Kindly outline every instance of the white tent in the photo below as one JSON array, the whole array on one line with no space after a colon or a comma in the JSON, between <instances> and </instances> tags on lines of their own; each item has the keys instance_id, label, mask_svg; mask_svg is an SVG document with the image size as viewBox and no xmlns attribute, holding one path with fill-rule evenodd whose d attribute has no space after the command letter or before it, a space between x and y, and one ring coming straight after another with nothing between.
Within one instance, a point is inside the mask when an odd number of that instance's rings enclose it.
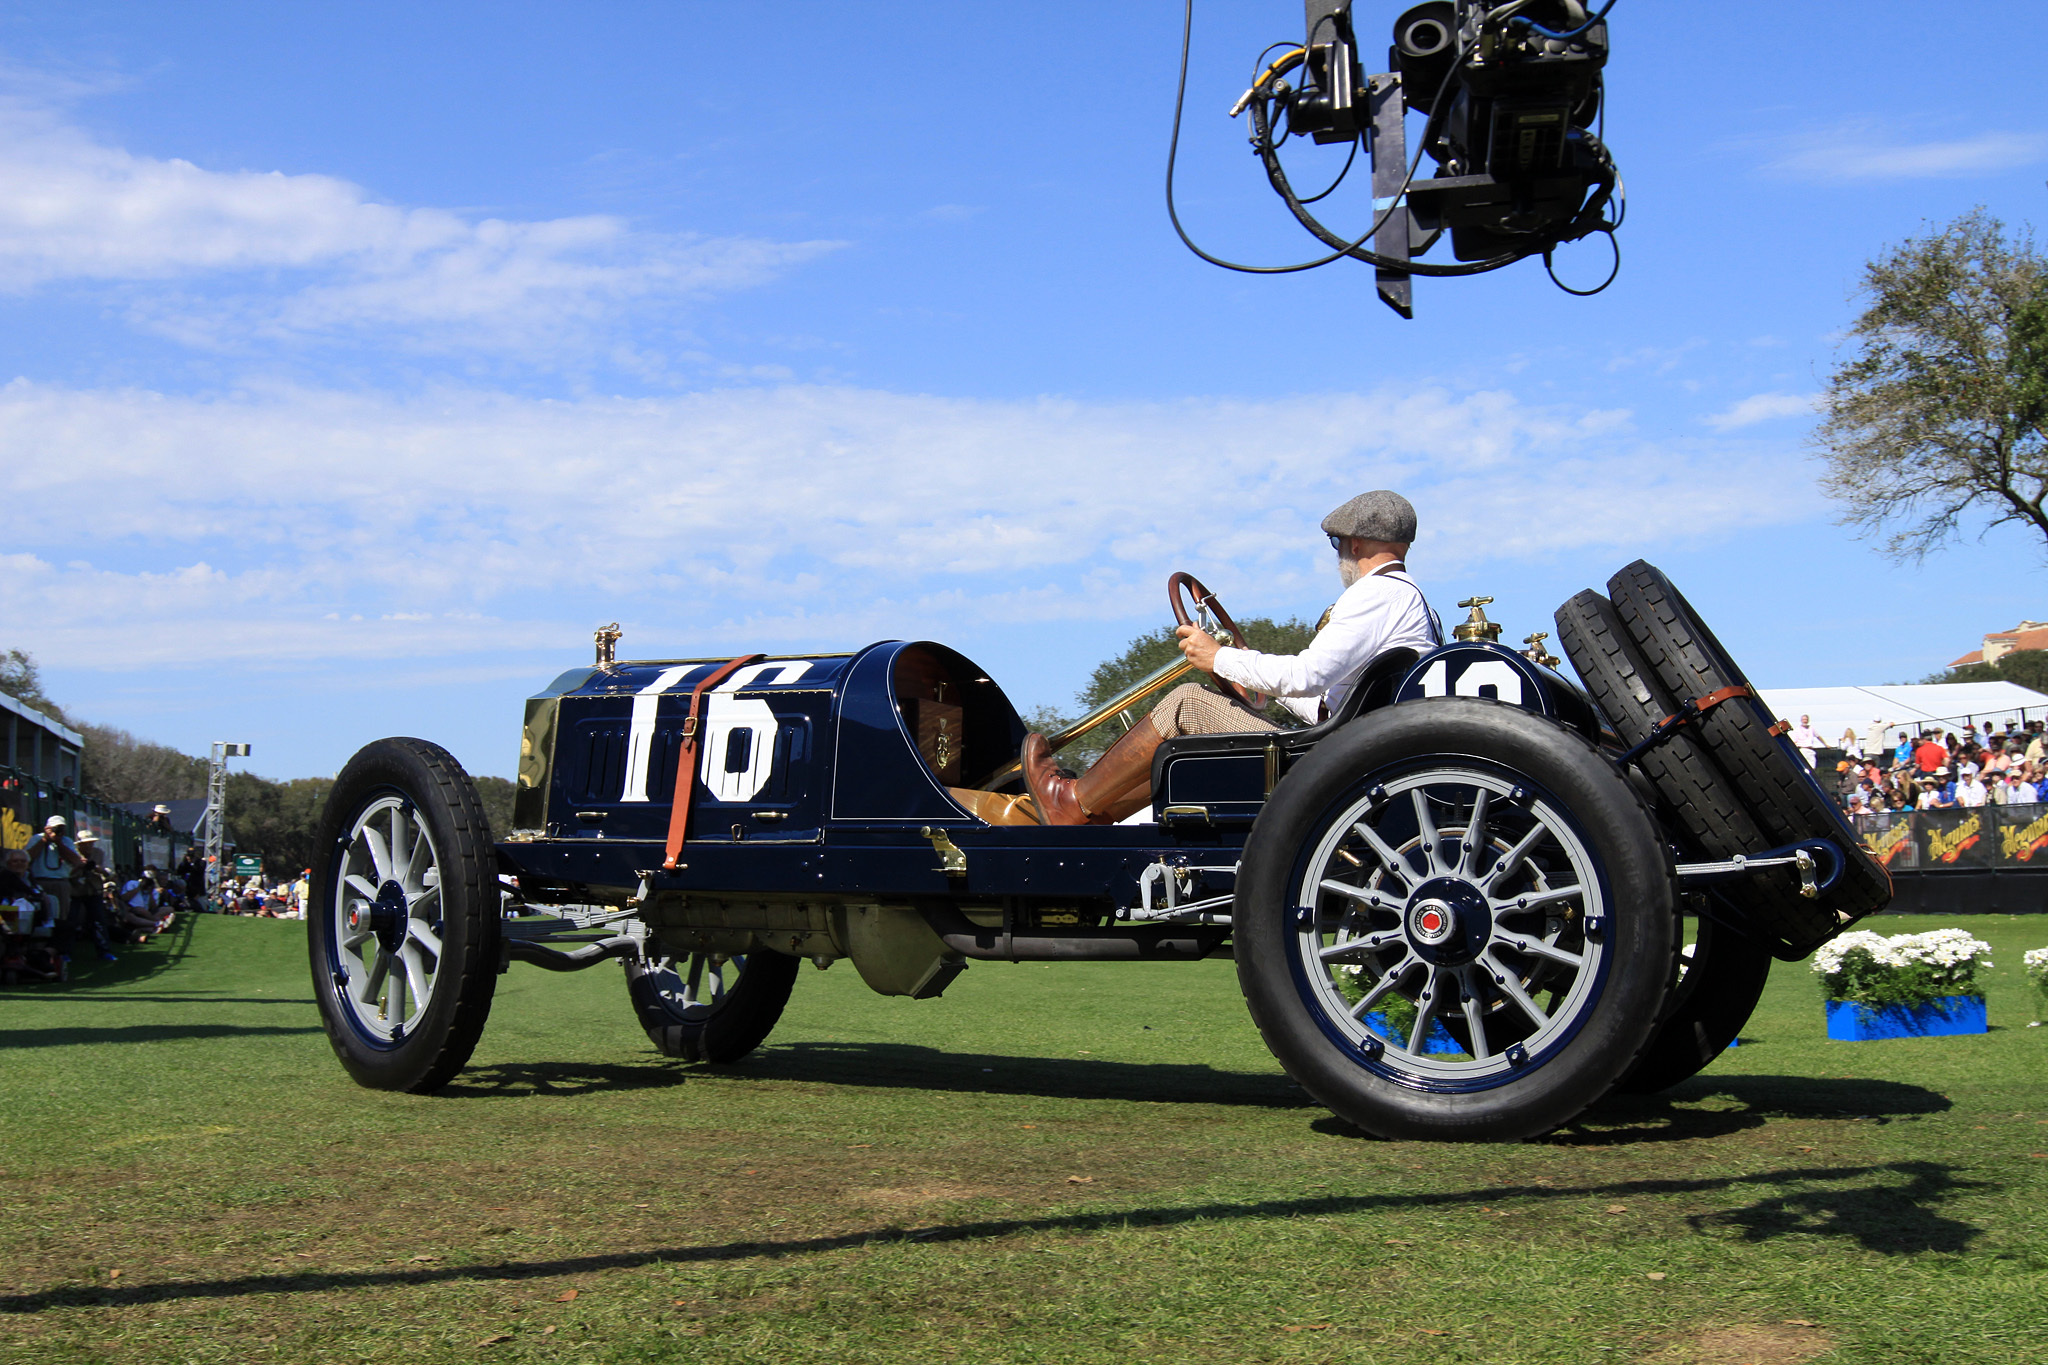
<instances>
[{"instance_id":1,"label":"white tent","mask_svg":"<svg viewBox=\"0 0 2048 1365\"><path fill-rule=\"evenodd\" d=\"M1921 728L1959 728L1964 722L1992 721L2001 731L2008 720L2048 719L2048 695L2008 682L1804 688L1763 688L1758 690L1766 705L1780 718L1796 723L1801 715L1810 715L1814 729L1834 745L1846 730L1852 729L1868 749L1878 742L1893 745L1901 728L1918 733Z\"/></svg>"}]
</instances>

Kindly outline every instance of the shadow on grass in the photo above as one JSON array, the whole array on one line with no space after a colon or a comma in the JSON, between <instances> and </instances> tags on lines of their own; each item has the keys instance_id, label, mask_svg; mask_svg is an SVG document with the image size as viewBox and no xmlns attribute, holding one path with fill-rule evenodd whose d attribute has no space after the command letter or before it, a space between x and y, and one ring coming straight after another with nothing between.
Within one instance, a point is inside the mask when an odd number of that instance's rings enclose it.
<instances>
[{"instance_id":1,"label":"shadow on grass","mask_svg":"<svg viewBox=\"0 0 2048 1365\"><path fill-rule=\"evenodd\" d=\"M1289 1108L1314 1107L1314 1102L1283 1076L1230 1072L1195 1063L1131 1063L1081 1058L1043 1058L961 1053L907 1044L798 1042L769 1047L730 1067L685 1070L672 1064L614 1065L565 1063L513 1064L472 1069L438 1093L454 1097L573 1096L594 1091L644 1089L685 1083L692 1075L715 1075L725 1082L790 1081L939 1092L1017 1094L1056 1098L1108 1099Z\"/></svg>"},{"instance_id":2,"label":"shadow on grass","mask_svg":"<svg viewBox=\"0 0 2048 1365\"><path fill-rule=\"evenodd\" d=\"M100 962L89 939L80 938L71 948L74 979L65 983L49 983L23 990L18 998L45 1000L76 998L98 998L107 989L150 979L179 966L191 951L195 916L182 914L170 932L145 945L115 944L116 962Z\"/></svg>"},{"instance_id":3,"label":"shadow on grass","mask_svg":"<svg viewBox=\"0 0 2048 1365\"><path fill-rule=\"evenodd\" d=\"M1867 1166L1798 1168L1727 1177L1622 1181L1577 1187L1501 1186L1452 1192L1321 1197L1142 1208L883 1229L817 1237L669 1246L606 1254L453 1266L271 1274L119 1286L72 1286L0 1296L0 1313L33 1313L66 1306L118 1307L186 1300L535 1278L670 1265L808 1256L881 1244L974 1241L1043 1232L1081 1234L1138 1227L1168 1227L1206 1221L1270 1219L1492 1206L1514 1199L1538 1204L1558 1201L1723 1193L1741 1197L1759 1186L1770 1192L1752 1204L1692 1217L1700 1231L1732 1231L1751 1243L1791 1234L1850 1238L1883 1255L1964 1250L1982 1229L1938 1213L1938 1204L1959 1192L1996 1188L1986 1183L1958 1180L1952 1167L1927 1161Z\"/></svg>"},{"instance_id":4,"label":"shadow on grass","mask_svg":"<svg viewBox=\"0 0 2048 1365\"><path fill-rule=\"evenodd\" d=\"M567 1098L596 1092L659 1089L684 1084L689 1075L679 1063L665 1062L618 1064L583 1062L533 1062L470 1067L434 1094L440 1098L508 1098L541 1096Z\"/></svg>"},{"instance_id":5,"label":"shadow on grass","mask_svg":"<svg viewBox=\"0 0 2048 1365\"><path fill-rule=\"evenodd\" d=\"M1852 1238L1869 1251L1904 1256L1924 1251L1961 1252L1982 1229L1936 1214L1931 1207L1958 1191L1992 1188L1988 1182L1956 1180L1952 1168L1939 1162L1896 1162L1889 1169L1908 1178L1904 1185L1875 1182L1845 1189L1808 1189L1774 1195L1743 1207L1689 1217L1696 1230L1734 1232L1744 1241L1756 1243L1793 1233Z\"/></svg>"},{"instance_id":6,"label":"shadow on grass","mask_svg":"<svg viewBox=\"0 0 2048 1365\"><path fill-rule=\"evenodd\" d=\"M250 1026L195 1024L167 1024L107 1027L103 1028L79 1027L0 1031L0 1050L10 1049L105 1044L117 1044L321 1033L319 1026Z\"/></svg>"},{"instance_id":7,"label":"shadow on grass","mask_svg":"<svg viewBox=\"0 0 2048 1365\"><path fill-rule=\"evenodd\" d=\"M1882 1125L1897 1118L1943 1112L1953 1107L1950 1098L1924 1087L1878 1079L1836 1079L1773 1075L1737 1076L1696 1077L1657 1095L1612 1095L1566 1125L1536 1141L1549 1145L1596 1147L1719 1138L1763 1127L1774 1119L1858 1119ZM1334 1116L1310 1124L1317 1132L1365 1141L1377 1140ZM1718 1100L1723 1104L1698 1107Z\"/></svg>"},{"instance_id":8,"label":"shadow on grass","mask_svg":"<svg viewBox=\"0 0 2048 1365\"><path fill-rule=\"evenodd\" d=\"M1611 1096L1546 1140L1575 1145L1688 1140L1718 1137L1763 1126L1774 1119L1859 1119L1883 1125L1897 1118L1945 1112L1953 1106L1950 1098L1921 1086L1879 1079L1838 1079L1776 1075L1696 1077L1660 1094Z\"/></svg>"},{"instance_id":9,"label":"shadow on grass","mask_svg":"<svg viewBox=\"0 0 2048 1365\"><path fill-rule=\"evenodd\" d=\"M73 989L60 994L49 994L38 997L38 1001L66 1001L89 1004L166 1003L197 1005L236 1004L290 1005L304 1007L317 1005L317 1001L310 997L268 996L229 996L209 994L203 991L155 994L102 994L93 989L79 990Z\"/></svg>"}]
</instances>

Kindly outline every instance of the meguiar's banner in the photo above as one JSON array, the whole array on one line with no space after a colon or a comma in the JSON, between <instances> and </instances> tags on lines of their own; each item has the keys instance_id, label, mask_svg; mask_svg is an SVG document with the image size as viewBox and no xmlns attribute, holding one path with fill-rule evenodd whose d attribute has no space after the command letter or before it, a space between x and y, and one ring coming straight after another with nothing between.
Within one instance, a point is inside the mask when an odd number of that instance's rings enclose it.
<instances>
[{"instance_id":1,"label":"meguiar's banner","mask_svg":"<svg viewBox=\"0 0 2048 1365\"><path fill-rule=\"evenodd\" d=\"M1852 824L1880 861L1893 871L1983 870L1993 868L2039 868L2048 872L2048 803L1883 813L1856 817Z\"/></svg>"},{"instance_id":2,"label":"meguiar's banner","mask_svg":"<svg viewBox=\"0 0 2048 1365\"><path fill-rule=\"evenodd\" d=\"M1981 868L1998 865L1996 827L1998 808L1986 806L1964 809L1917 811L1912 814L1920 869L1961 868Z\"/></svg>"},{"instance_id":3,"label":"meguiar's banner","mask_svg":"<svg viewBox=\"0 0 2048 1365\"><path fill-rule=\"evenodd\" d=\"M2021 866L2032 865L2048 869L2048 805L2028 805L2024 806L1999 807L1997 864L2002 865Z\"/></svg>"},{"instance_id":4,"label":"meguiar's banner","mask_svg":"<svg viewBox=\"0 0 2048 1365\"><path fill-rule=\"evenodd\" d=\"M1912 812L1882 812L1862 817L1855 822L1859 832L1882 864L1892 871L1912 870L1920 866L1917 843L1914 838Z\"/></svg>"}]
</instances>

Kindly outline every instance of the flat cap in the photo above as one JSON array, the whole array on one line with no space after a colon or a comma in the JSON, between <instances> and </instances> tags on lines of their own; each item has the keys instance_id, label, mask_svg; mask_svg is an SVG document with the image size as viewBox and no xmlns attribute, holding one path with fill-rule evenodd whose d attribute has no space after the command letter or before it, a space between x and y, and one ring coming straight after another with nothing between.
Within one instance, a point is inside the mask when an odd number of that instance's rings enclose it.
<instances>
[{"instance_id":1,"label":"flat cap","mask_svg":"<svg viewBox=\"0 0 2048 1365\"><path fill-rule=\"evenodd\" d=\"M1391 542L1412 543L1416 537L1417 519L1413 506L1404 496L1389 490L1375 490L1358 495L1335 509L1322 520L1321 528L1326 534Z\"/></svg>"}]
</instances>

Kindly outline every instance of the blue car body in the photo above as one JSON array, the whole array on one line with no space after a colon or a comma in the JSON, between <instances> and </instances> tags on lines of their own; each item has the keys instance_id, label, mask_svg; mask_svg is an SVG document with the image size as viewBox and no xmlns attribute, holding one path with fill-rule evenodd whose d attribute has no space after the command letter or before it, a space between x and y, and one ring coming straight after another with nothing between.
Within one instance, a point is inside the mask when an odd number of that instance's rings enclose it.
<instances>
[{"instance_id":1,"label":"blue car body","mask_svg":"<svg viewBox=\"0 0 2048 1365\"><path fill-rule=\"evenodd\" d=\"M780 898L881 897L1072 904L1114 914L1140 905L1147 866L1213 866L1233 861L1274 784L1333 724L1299 730L1188 737L1163 744L1156 759L1151 819L1106 827L991 826L978 819L948 792L980 783L1015 758L1026 727L1002 689L968 658L933 642L887 641L847 654L774 657L742 668L706 695L687 848L674 871L661 868L691 690L725 660L639 662L572 670L528 702L513 832L498 843L502 865L527 883L576 891L703 892ZM1598 738L1598 716L1576 685L1503 646L1463 640L1429 651L1379 689L1383 705L1437 695L1486 696L1561 720ZM955 697L953 749L918 717L932 690Z\"/></svg>"}]
</instances>

